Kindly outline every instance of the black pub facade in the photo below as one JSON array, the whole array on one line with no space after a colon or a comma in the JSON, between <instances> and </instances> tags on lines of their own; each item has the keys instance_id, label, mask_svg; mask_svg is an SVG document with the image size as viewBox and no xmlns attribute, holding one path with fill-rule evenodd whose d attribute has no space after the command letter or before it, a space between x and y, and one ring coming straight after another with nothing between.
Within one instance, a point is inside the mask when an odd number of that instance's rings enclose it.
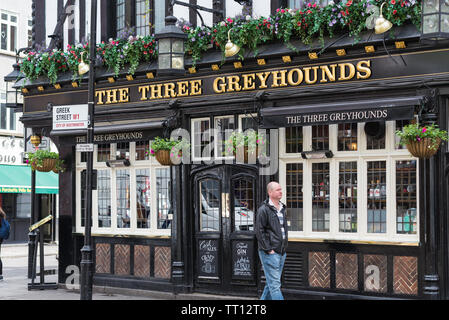
<instances>
[{"instance_id":1,"label":"black pub facade","mask_svg":"<svg viewBox=\"0 0 449 320\"><path fill-rule=\"evenodd\" d=\"M399 142L395 132L412 121L438 124L441 129L448 129L449 51L448 47L421 44L419 31L411 25L395 29L394 37L365 33L355 46L350 38L333 43L317 56L310 53L319 52L294 41L298 54L279 42L262 46L256 59L249 52L242 62L233 56L222 63L221 51L208 51L193 69L187 55L185 76L157 76L157 62L141 65L132 78L124 74L113 80L110 70L97 70L94 142L94 168L98 173L93 198L92 230L95 266L94 285L180 292L204 292L258 297L264 285L264 277L257 254L254 225L257 208L266 197L266 183L275 180L281 183L289 226L289 244L283 278L283 290L288 298L378 298L445 299L449 297L448 241L448 146L444 142L436 155L428 160L415 158ZM52 130L52 115L47 106L87 104L87 83L75 86L68 77L58 79L58 90L44 80L25 85L23 124L52 138L70 169L60 174L59 209L59 283L65 283L67 266L80 263L84 226L84 187L82 173L86 168L85 154L75 151L76 144L86 142L83 131L71 130L62 134ZM250 163L220 154L226 130L266 130L268 157ZM162 166L148 154L150 141L157 136L168 136L176 128L186 129L191 141L190 162L172 166Z\"/></svg>"}]
</instances>

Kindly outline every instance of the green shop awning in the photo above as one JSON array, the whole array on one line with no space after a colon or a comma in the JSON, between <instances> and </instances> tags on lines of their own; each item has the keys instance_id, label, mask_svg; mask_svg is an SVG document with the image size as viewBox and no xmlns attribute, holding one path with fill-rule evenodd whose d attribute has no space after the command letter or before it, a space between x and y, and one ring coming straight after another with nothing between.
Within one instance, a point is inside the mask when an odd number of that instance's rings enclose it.
<instances>
[{"instance_id":1,"label":"green shop awning","mask_svg":"<svg viewBox=\"0 0 449 320\"><path fill-rule=\"evenodd\" d=\"M31 193L31 167L24 165L0 165L0 193ZM59 179L58 175L52 172L45 173L36 171L36 193L41 194L58 194L59 184Z\"/></svg>"}]
</instances>

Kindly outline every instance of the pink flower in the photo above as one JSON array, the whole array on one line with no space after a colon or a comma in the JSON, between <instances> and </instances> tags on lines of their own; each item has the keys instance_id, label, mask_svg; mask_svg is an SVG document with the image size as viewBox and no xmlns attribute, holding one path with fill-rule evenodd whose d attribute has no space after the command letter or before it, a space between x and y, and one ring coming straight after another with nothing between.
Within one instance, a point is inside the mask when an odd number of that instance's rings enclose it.
<instances>
[{"instance_id":1,"label":"pink flower","mask_svg":"<svg viewBox=\"0 0 449 320\"><path fill-rule=\"evenodd\" d=\"M151 154L155 154L154 150L152 149L150 150Z\"/></svg>"},{"instance_id":2,"label":"pink flower","mask_svg":"<svg viewBox=\"0 0 449 320\"><path fill-rule=\"evenodd\" d=\"M427 130L425 127L423 127L422 131L424 134Z\"/></svg>"},{"instance_id":3,"label":"pink flower","mask_svg":"<svg viewBox=\"0 0 449 320\"><path fill-rule=\"evenodd\" d=\"M418 135L417 137L417 141L421 141L421 139Z\"/></svg>"},{"instance_id":4,"label":"pink flower","mask_svg":"<svg viewBox=\"0 0 449 320\"><path fill-rule=\"evenodd\" d=\"M313 4L309 3L306 5L310 8L312 5Z\"/></svg>"}]
</instances>

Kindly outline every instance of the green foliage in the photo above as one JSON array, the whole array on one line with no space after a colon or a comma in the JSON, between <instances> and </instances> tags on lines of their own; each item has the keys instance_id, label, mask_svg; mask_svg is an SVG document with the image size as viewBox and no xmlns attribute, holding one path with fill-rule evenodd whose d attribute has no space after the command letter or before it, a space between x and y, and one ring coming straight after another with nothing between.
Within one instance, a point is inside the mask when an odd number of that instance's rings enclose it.
<instances>
[{"instance_id":1,"label":"green foliage","mask_svg":"<svg viewBox=\"0 0 449 320\"><path fill-rule=\"evenodd\" d=\"M159 150L168 150L173 152L180 151L183 149L191 147L190 146L190 144L184 139L180 140L176 140L172 138L169 139L167 138L156 137L152 142L150 146L149 155L154 157Z\"/></svg>"},{"instance_id":2,"label":"green foliage","mask_svg":"<svg viewBox=\"0 0 449 320\"><path fill-rule=\"evenodd\" d=\"M428 138L432 140L432 145L431 149L435 149L438 145L438 139L444 140L448 140L448 134L446 131L439 129L437 125L433 124L429 126L421 126L418 124L410 124L403 127L402 131L396 131L396 135L400 136L400 142L402 145L406 145L412 142L420 141L425 138Z\"/></svg>"},{"instance_id":3,"label":"green foliage","mask_svg":"<svg viewBox=\"0 0 449 320\"><path fill-rule=\"evenodd\" d=\"M238 149L247 148L249 153L253 153L256 152L259 145L262 146L266 143L263 135L259 135L257 131L251 130L246 130L245 132L233 131L229 138L225 140L225 151L223 152L225 156L228 156L236 154Z\"/></svg>"}]
</instances>

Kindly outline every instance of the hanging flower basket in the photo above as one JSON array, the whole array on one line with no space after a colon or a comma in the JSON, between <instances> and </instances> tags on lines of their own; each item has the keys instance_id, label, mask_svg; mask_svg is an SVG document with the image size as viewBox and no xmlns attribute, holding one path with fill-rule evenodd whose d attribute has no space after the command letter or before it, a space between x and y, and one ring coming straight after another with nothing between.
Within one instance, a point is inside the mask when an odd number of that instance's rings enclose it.
<instances>
[{"instance_id":1,"label":"hanging flower basket","mask_svg":"<svg viewBox=\"0 0 449 320\"><path fill-rule=\"evenodd\" d=\"M148 151L149 155L154 156L158 162L162 165L167 166L175 165L181 163L173 163L171 159L176 154L179 160L182 156L182 149L186 150L186 149L190 148L190 144L184 140L176 140L157 137L151 144L149 152Z\"/></svg>"},{"instance_id":2,"label":"hanging flower basket","mask_svg":"<svg viewBox=\"0 0 449 320\"><path fill-rule=\"evenodd\" d=\"M27 158L28 156L27 162L32 168L34 170L42 172L47 172L52 171L59 162L59 157L58 153L48 151L44 150L38 150L35 152L27 152Z\"/></svg>"},{"instance_id":3,"label":"hanging flower basket","mask_svg":"<svg viewBox=\"0 0 449 320\"><path fill-rule=\"evenodd\" d=\"M448 140L448 135L446 131L440 129L434 124L427 126L418 126L420 125L415 123L404 126L401 131L396 131L396 134L401 138L400 143L406 146L410 153L414 156L420 158L429 158L436 154L440 145L443 140Z\"/></svg>"},{"instance_id":4,"label":"hanging flower basket","mask_svg":"<svg viewBox=\"0 0 449 320\"><path fill-rule=\"evenodd\" d=\"M265 140L263 136L258 135L258 133L254 131L244 132L238 132L234 131L231 135L225 142L225 150L223 153L224 156L228 156L233 155L239 162L238 153L239 149L243 148L244 163L248 163L248 159L251 155L251 158L257 158L259 155L259 146L263 146L265 144Z\"/></svg>"},{"instance_id":5,"label":"hanging flower basket","mask_svg":"<svg viewBox=\"0 0 449 320\"><path fill-rule=\"evenodd\" d=\"M54 173L58 174L64 172L65 170L64 164L64 160L60 159L57 159L54 167L52 170Z\"/></svg>"},{"instance_id":6,"label":"hanging flower basket","mask_svg":"<svg viewBox=\"0 0 449 320\"><path fill-rule=\"evenodd\" d=\"M406 144L406 146L409 152L414 156L420 158L426 158L426 159L430 158L434 155L435 155L438 150L439 146L441 143L441 139L439 138L436 139L436 142L433 142L432 139L428 138L424 138L420 140L422 141L416 141Z\"/></svg>"},{"instance_id":7,"label":"hanging flower basket","mask_svg":"<svg viewBox=\"0 0 449 320\"><path fill-rule=\"evenodd\" d=\"M31 165L32 169L41 172L48 172L52 171L55 167L57 159L47 158L42 160L42 164L40 165L36 163L38 162L32 162Z\"/></svg>"}]
</instances>

